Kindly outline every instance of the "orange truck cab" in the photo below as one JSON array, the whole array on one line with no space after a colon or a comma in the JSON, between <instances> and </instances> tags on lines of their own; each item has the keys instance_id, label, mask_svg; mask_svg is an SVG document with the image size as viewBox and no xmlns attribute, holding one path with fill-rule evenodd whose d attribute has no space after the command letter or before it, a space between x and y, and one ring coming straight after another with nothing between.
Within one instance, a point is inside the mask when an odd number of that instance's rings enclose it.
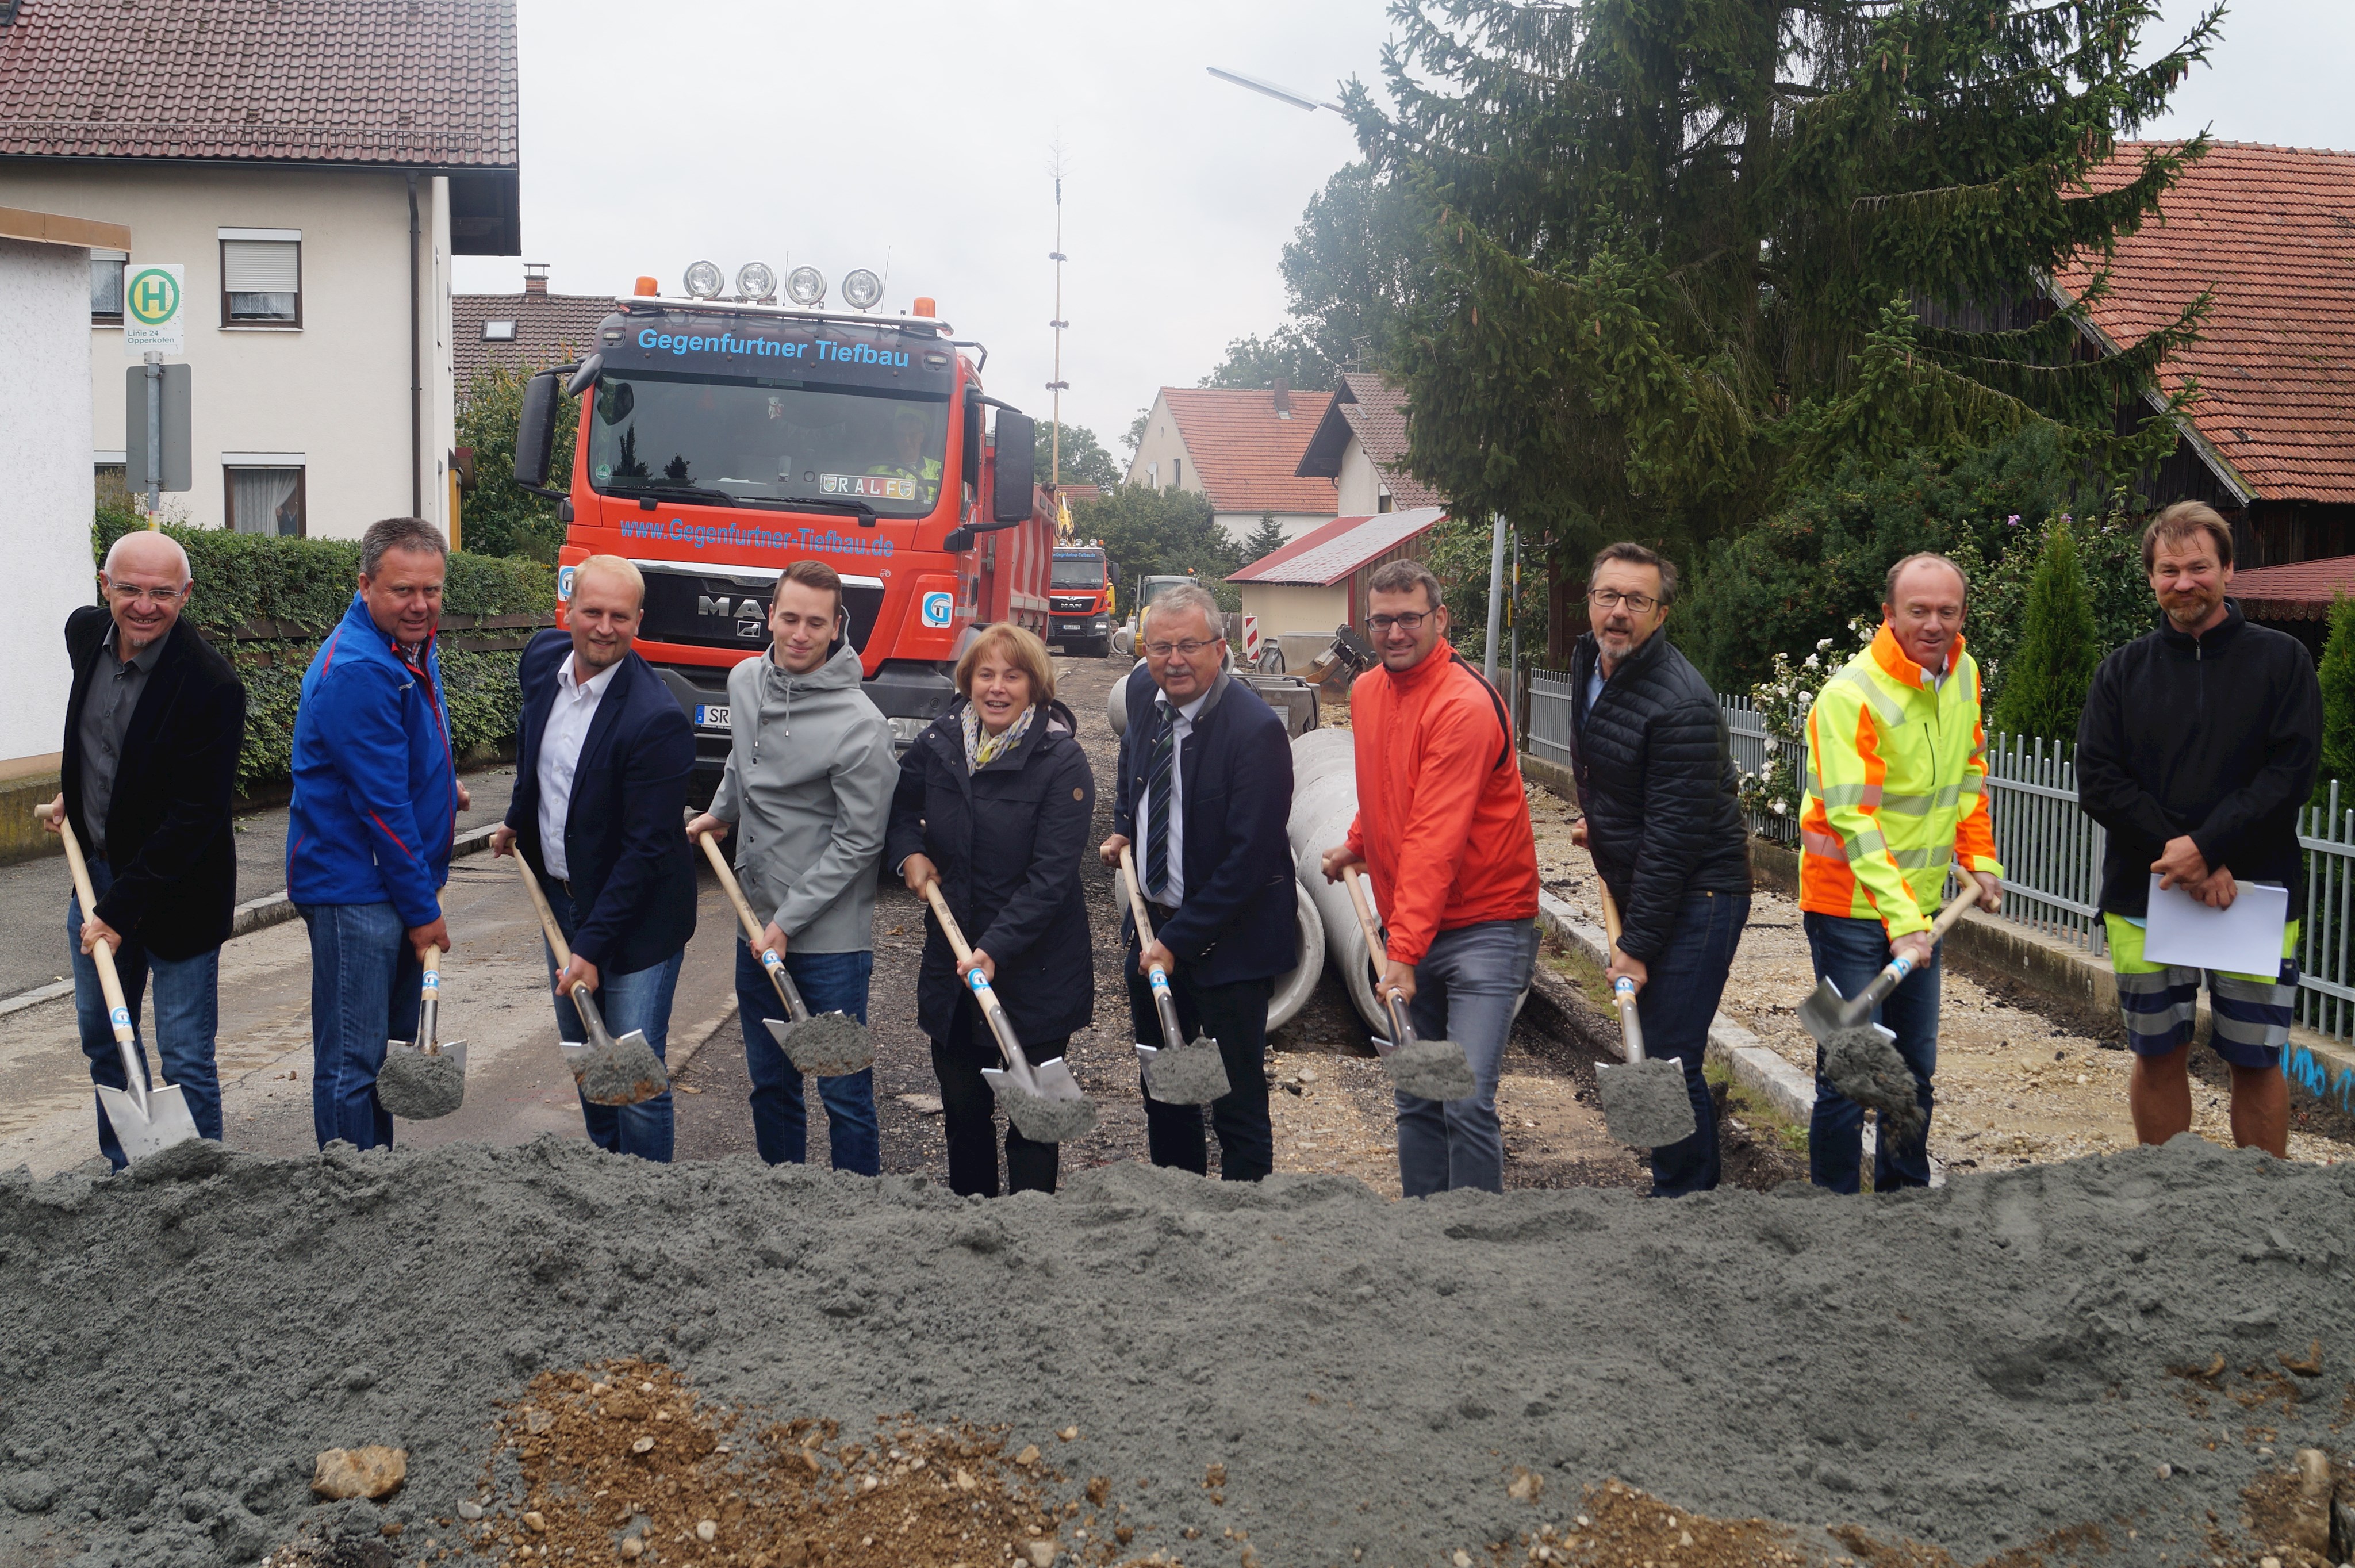
<instances>
[{"instance_id":1,"label":"orange truck cab","mask_svg":"<svg viewBox=\"0 0 2355 1568\"><path fill-rule=\"evenodd\" d=\"M1100 544L1063 544L1054 549L1049 593L1051 639L1072 651L1103 656L1109 653L1116 619L1113 591L1118 569Z\"/></svg>"},{"instance_id":2,"label":"orange truck cab","mask_svg":"<svg viewBox=\"0 0 2355 1568\"><path fill-rule=\"evenodd\" d=\"M632 560L647 582L636 646L677 697L698 731L697 799L709 799L729 754L728 671L769 645L768 605L783 566L802 558L826 561L844 581L848 641L859 653L866 688L903 749L954 698L953 664L983 623L1011 617L1044 635L1052 525L1034 505L1034 421L982 392L978 364L924 298L902 316L824 309L824 279L802 268L787 283L793 297L816 303L780 307L763 288L717 298L717 269L698 262L687 297L660 297L651 278L617 301L581 361L536 374L525 390L516 451L517 482L557 501L568 532L559 558L558 615L564 622L575 567L593 553ZM566 397L579 399L573 468L563 491L547 487L555 420ZM880 295L870 272L844 279L847 297Z\"/></svg>"}]
</instances>

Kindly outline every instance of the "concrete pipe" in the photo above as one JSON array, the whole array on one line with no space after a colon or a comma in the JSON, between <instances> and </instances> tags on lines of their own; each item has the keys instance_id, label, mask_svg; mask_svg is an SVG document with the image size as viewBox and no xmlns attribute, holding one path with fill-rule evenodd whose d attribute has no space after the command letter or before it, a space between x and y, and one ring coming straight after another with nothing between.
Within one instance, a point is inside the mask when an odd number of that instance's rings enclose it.
<instances>
[{"instance_id":1,"label":"concrete pipe","mask_svg":"<svg viewBox=\"0 0 2355 1568\"><path fill-rule=\"evenodd\" d=\"M1106 716L1113 731L1116 738L1124 736L1127 721L1125 700L1129 672L1124 669L1113 683L1108 691L1106 699Z\"/></svg>"},{"instance_id":2,"label":"concrete pipe","mask_svg":"<svg viewBox=\"0 0 2355 1568\"><path fill-rule=\"evenodd\" d=\"M1319 729L1294 741L1295 780L1294 808L1288 826L1297 880L1323 922L1327 961L1337 967L1354 1006L1371 1029L1387 1033L1387 1020L1373 994L1373 977L1368 948L1346 883L1327 883L1321 871L1323 851L1344 841L1357 809L1354 747L1348 731ZM1373 901L1371 884L1366 884L1369 902Z\"/></svg>"},{"instance_id":3,"label":"concrete pipe","mask_svg":"<svg viewBox=\"0 0 2355 1568\"><path fill-rule=\"evenodd\" d=\"M1320 981L1326 959L1327 936L1320 912L1304 886L1296 889L1301 958L1295 968L1276 979L1265 1027L1271 1031L1290 1021L1304 1007Z\"/></svg>"}]
</instances>

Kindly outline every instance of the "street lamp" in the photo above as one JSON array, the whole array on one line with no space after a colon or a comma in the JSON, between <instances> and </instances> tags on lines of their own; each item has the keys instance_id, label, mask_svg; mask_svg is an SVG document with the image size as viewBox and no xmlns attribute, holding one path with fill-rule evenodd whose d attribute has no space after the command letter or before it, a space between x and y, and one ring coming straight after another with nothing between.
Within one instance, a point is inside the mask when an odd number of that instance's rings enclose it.
<instances>
[{"instance_id":1,"label":"street lamp","mask_svg":"<svg viewBox=\"0 0 2355 1568\"><path fill-rule=\"evenodd\" d=\"M1341 113L1341 105L1328 101L1322 101L1263 80L1213 66L1208 66L1205 70L1213 77L1270 97L1308 112L1321 108Z\"/></svg>"}]
</instances>

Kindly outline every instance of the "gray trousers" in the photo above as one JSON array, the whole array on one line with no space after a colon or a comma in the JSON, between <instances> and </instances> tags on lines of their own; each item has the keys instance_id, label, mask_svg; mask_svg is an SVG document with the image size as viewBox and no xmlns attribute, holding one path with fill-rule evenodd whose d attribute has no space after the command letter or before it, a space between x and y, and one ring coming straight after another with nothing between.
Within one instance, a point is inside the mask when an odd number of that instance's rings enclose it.
<instances>
[{"instance_id":1,"label":"gray trousers","mask_svg":"<svg viewBox=\"0 0 2355 1568\"><path fill-rule=\"evenodd\" d=\"M1415 971L1416 996L1409 1008L1410 1020L1421 1039L1452 1039L1464 1050L1476 1081L1474 1094L1444 1103L1396 1093L1399 1157L1403 1194L1411 1198L1465 1187L1501 1192L1503 1146L1495 1104L1501 1058L1520 998L1531 981L1540 938L1532 920L1484 922L1438 934Z\"/></svg>"}]
</instances>

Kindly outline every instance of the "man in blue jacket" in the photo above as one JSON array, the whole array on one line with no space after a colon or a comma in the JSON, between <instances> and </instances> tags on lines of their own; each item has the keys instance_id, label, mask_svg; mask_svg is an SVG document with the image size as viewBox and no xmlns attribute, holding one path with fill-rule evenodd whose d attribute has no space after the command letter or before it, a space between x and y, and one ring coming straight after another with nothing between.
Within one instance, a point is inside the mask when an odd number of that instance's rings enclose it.
<instances>
[{"instance_id":1,"label":"man in blue jacket","mask_svg":"<svg viewBox=\"0 0 2355 1568\"><path fill-rule=\"evenodd\" d=\"M493 854L520 853L539 880L570 953L561 974L549 951L559 1035L575 1042L587 1038L570 993L576 982L589 987L608 1029L616 1036L641 1029L658 1058L666 1053L668 1021L686 944L695 930L697 896L692 852L680 831L695 754L693 732L682 707L631 645L644 612L645 581L637 567L621 557L599 554L576 567L565 629L542 631L525 650L518 673L524 699L514 795L505 821L492 835ZM588 1136L600 1148L667 1163L674 1154L673 1101L669 1093L625 1108L581 1103Z\"/></svg>"},{"instance_id":2,"label":"man in blue jacket","mask_svg":"<svg viewBox=\"0 0 2355 1568\"><path fill-rule=\"evenodd\" d=\"M448 547L436 528L420 518L388 518L371 525L362 539L357 592L303 677L293 740L287 869L289 896L307 925L313 948L314 1127L321 1147L339 1138L363 1148L391 1146L391 1118L377 1100L376 1079L389 1038L413 1038L418 1025L423 955L452 943L438 903L452 854L456 817L469 801L456 775L434 638L441 610Z\"/></svg>"},{"instance_id":3,"label":"man in blue jacket","mask_svg":"<svg viewBox=\"0 0 2355 1568\"><path fill-rule=\"evenodd\" d=\"M1297 900L1287 828L1293 792L1292 755L1285 726L1273 709L1224 670L1227 649L1215 599L1190 583L1157 595L1140 626L1143 676L1131 675L1127 696L1131 720L1122 739L1114 829L1100 851L1110 866L1129 845L1156 933L1140 953L1133 919L1123 913L1134 1038L1157 1045L1161 1032L1145 972L1156 963L1167 973L1181 1027L1189 1038L1198 1029L1218 1040L1231 1087L1210 1108L1210 1124L1220 1144L1222 1180L1257 1180L1272 1171L1273 1150L1264 1058L1266 1017L1274 980L1299 962ZM1162 1104L1146 1097L1152 1163L1207 1174L1207 1147L1199 1107Z\"/></svg>"}]
</instances>

